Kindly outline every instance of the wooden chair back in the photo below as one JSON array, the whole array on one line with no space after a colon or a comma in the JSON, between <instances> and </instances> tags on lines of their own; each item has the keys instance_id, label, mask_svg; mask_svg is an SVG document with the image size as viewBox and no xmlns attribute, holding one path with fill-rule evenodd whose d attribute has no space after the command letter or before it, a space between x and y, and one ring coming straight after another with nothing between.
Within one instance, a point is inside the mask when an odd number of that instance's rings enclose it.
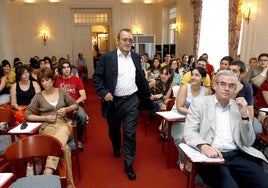
<instances>
[{"instance_id":1,"label":"wooden chair back","mask_svg":"<svg viewBox=\"0 0 268 188\"><path fill-rule=\"evenodd\" d=\"M66 179L67 169L66 163L63 158L64 154L63 153L63 148L61 143L55 138L49 135L43 135L34 135L25 137L14 142L9 146L6 149L4 153L6 160L10 162L12 168L16 178L20 178L25 176L26 174L27 163L32 162L34 168L33 170L35 175L38 174L36 169L36 165L35 165L38 160L41 160L40 167L40 174L42 174L44 169L44 165L46 161L47 156L55 156L60 158L60 160L56 174L60 175L60 178L62 185L66 185L67 181Z\"/></svg>"},{"instance_id":2,"label":"wooden chair back","mask_svg":"<svg viewBox=\"0 0 268 188\"><path fill-rule=\"evenodd\" d=\"M0 122L8 122L9 128L10 129L14 128L16 125L16 120L14 112L12 110L3 108L0 108Z\"/></svg>"}]
</instances>

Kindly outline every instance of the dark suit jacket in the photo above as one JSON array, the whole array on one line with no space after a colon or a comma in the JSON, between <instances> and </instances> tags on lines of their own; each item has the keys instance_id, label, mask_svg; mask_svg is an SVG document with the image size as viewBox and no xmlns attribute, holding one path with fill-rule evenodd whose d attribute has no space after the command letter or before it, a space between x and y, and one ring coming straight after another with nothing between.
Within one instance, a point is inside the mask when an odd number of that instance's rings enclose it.
<instances>
[{"instance_id":1,"label":"dark suit jacket","mask_svg":"<svg viewBox=\"0 0 268 188\"><path fill-rule=\"evenodd\" d=\"M102 100L102 112L104 117L107 117L107 113L109 109L110 105L110 102L108 102L104 101L104 96L105 98L106 94L110 92L110 93L114 94L118 76L118 66L117 49L113 51L106 54L101 55L100 58L98 65L95 70L93 77L94 86L99 96ZM136 68L136 84L138 88L138 95L141 104L145 102L149 103L150 99L149 98L151 94L149 86L147 81L145 77L144 76L141 66L141 60L140 56L136 53L135 52L131 52L131 56L133 61Z\"/></svg>"}]
</instances>

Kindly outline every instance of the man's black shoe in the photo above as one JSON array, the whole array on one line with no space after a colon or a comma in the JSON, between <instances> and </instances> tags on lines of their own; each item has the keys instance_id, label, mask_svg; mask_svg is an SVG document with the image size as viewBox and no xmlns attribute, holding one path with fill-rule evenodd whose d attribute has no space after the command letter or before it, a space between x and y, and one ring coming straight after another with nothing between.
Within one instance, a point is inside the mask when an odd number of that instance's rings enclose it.
<instances>
[{"instance_id":1,"label":"man's black shoe","mask_svg":"<svg viewBox=\"0 0 268 188\"><path fill-rule=\"evenodd\" d=\"M136 176L134 172L132 167L125 167L125 171L127 175L129 180L135 180L136 178Z\"/></svg>"},{"instance_id":2,"label":"man's black shoe","mask_svg":"<svg viewBox=\"0 0 268 188\"><path fill-rule=\"evenodd\" d=\"M114 150L114 155L116 158L120 158L121 156L120 150Z\"/></svg>"}]
</instances>

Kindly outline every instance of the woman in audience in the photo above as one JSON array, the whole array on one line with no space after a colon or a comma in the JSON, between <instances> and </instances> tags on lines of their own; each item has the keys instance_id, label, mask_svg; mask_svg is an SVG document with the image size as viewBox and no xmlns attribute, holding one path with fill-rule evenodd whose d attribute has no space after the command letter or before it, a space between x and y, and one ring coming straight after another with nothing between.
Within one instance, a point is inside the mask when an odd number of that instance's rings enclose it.
<instances>
[{"instance_id":1,"label":"woman in audience","mask_svg":"<svg viewBox=\"0 0 268 188\"><path fill-rule=\"evenodd\" d=\"M31 72L30 73L30 80L38 82L37 80L37 76L40 68L40 64L39 61L34 58L31 58L30 61Z\"/></svg>"},{"instance_id":2,"label":"woman in audience","mask_svg":"<svg viewBox=\"0 0 268 188\"><path fill-rule=\"evenodd\" d=\"M184 115L187 115L189 106L190 106L193 97L205 96L210 94L210 92L209 88L202 86L203 82L206 77L206 70L202 67L195 67L191 72L191 83L189 84L183 84L181 85L176 98L176 101L172 109L172 111L174 111ZM174 140L175 144L178 145L181 141L182 140L183 132L185 124L184 122L179 122L177 123L173 123L172 126L171 131L171 135ZM179 165L181 170L183 170L183 159L182 152L178 152L180 153L179 158Z\"/></svg>"},{"instance_id":3,"label":"woman in audience","mask_svg":"<svg viewBox=\"0 0 268 188\"><path fill-rule=\"evenodd\" d=\"M44 59L39 59L40 70L41 69L46 67L46 63Z\"/></svg>"},{"instance_id":4,"label":"woman in audience","mask_svg":"<svg viewBox=\"0 0 268 188\"><path fill-rule=\"evenodd\" d=\"M155 85L156 80L159 78L161 66L160 64L160 60L158 58L154 58L153 61L152 66L151 64L147 71L147 75L146 73L147 77L145 78L149 81L149 85L151 89L153 85Z\"/></svg>"},{"instance_id":5,"label":"woman in audience","mask_svg":"<svg viewBox=\"0 0 268 188\"><path fill-rule=\"evenodd\" d=\"M44 89L43 91L36 94L27 108L25 114L25 119L29 121L42 122L44 123L39 131L40 134L45 134L53 136L57 138L62 144L64 148L64 157L66 161L67 165L67 179L68 187L75 187L73 180L72 172L71 153L67 143L72 137L72 128L69 124L65 119L66 113L71 112L78 109L78 104L63 90L59 88L54 88L55 75L54 71L49 68L42 68L38 74L38 80L41 84ZM59 159L52 156L48 156L44 172L45 175L52 175L58 164ZM39 110L40 115L36 115L36 110Z\"/></svg>"},{"instance_id":6,"label":"woman in audience","mask_svg":"<svg viewBox=\"0 0 268 188\"><path fill-rule=\"evenodd\" d=\"M262 83L258 89L255 99L255 108L259 109L262 108L268 108L268 72L267 70L266 76L266 80ZM261 120L262 118L265 114L266 113L259 112L259 114L258 119Z\"/></svg>"},{"instance_id":7,"label":"woman in audience","mask_svg":"<svg viewBox=\"0 0 268 188\"><path fill-rule=\"evenodd\" d=\"M169 64L169 65L173 71L173 84L176 85L180 85L181 83L181 75L179 73L179 64L177 59L171 59L170 63Z\"/></svg>"},{"instance_id":8,"label":"woman in audience","mask_svg":"<svg viewBox=\"0 0 268 188\"><path fill-rule=\"evenodd\" d=\"M151 89L152 95L150 98L152 101L152 113L154 113L161 110L166 110L166 104L168 101L170 97L170 94L168 95L166 94L170 93L173 78L173 72L170 66L167 65L167 66L162 67L160 71L160 79L157 80L155 84Z\"/></svg>"},{"instance_id":9,"label":"woman in audience","mask_svg":"<svg viewBox=\"0 0 268 188\"><path fill-rule=\"evenodd\" d=\"M4 73L4 71L1 65L0 66L0 105L7 103L11 102L10 101L8 91L6 91L6 86L7 78Z\"/></svg>"},{"instance_id":10,"label":"woman in audience","mask_svg":"<svg viewBox=\"0 0 268 188\"><path fill-rule=\"evenodd\" d=\"M11 105L14 110L15 116L16 116L16 120L18 124L24 122L24 115L26 107L30 104L31 101L35 94L41 91L40 87L38 83L29 79L30 75L29 71L25 65L20 65L15 69L16 77L16 81L11 87L10 91Z\"/></svg>"},{"instance_id":11,"label":"woman in audience","mask_svg":"<svg viewBox=\"0 0 268 188\"><path fill-rule=\"evenodd\" d=\"M15 74L12 70L11 72L11 66L8 60L4 60L2 61L2 65L4 72L4 73L7 79L6 86L9 90L11 86L15 81Z\"/></svg>"}]
</instances>

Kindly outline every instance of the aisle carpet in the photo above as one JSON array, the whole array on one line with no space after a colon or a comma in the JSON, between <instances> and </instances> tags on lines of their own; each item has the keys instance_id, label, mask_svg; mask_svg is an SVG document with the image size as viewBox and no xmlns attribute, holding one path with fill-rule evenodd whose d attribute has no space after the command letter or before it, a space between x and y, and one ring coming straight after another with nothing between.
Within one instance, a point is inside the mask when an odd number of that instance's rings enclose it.
<instances>
[{"instance_id":1,"label":"aisle carpet","mask_svg":"<svg viewBox=\"0 0 268 188\"><path fill-rule=\"evenodd\" d=\"M138 178L134 181L129 181L124 171L124 165L123 158L115 158L112 153L112 149L107 132L107 127L105 119L101 116L100 101L93 87L92 80L88 80L85 85L87 96L87 100L85 109L90 117L90 123L86 126L87 136L87 141L84 142L84 151L80 154L81 172L82 176L81 180L78 180L77 172L77 168L73 162L74 180L77 188L87 188L91 187L98 188L135 188L160 187L177 188L186 187L186 176L178 170L176 163L177 152L175 146L172 150L172 160L170 169L167 169L166 157L166 153L162 153L162 141L157 132L157 126L150 125L148 131L147 137L145 137L144 121L141 115L137 129L137 149L135 162L133 167Z\"/></svg>"}]
</instances>

